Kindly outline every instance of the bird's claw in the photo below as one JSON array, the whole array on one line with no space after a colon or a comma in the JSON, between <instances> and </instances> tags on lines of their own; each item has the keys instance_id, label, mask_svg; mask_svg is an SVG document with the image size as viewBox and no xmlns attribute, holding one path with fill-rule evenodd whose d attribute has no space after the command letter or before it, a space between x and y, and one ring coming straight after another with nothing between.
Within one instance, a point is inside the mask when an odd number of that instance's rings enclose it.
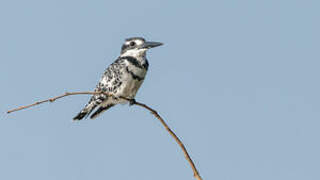
<instances>
[{"instance_id":1,"label":"bird's claw","mask_svg":"<svg viewBox=\"0 0 320 180\"><path fill-rule=\"evenodd\" d=\"M130 107L131 106L135 104L136 102L136 100L134 99L130 99L129 102Z\"/></svg>"}]
</instances>

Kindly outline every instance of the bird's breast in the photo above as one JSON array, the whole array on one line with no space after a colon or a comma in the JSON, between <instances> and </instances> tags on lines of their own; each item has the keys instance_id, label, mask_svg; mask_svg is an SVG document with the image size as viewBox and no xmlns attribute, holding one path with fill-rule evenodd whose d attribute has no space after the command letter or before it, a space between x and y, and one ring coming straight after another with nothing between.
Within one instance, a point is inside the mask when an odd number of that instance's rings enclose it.
<instances>
[{"instance_id":1,"label":"bird's breast","mask_svg":"<svg viewBox=\"0 0 320 180\"><path fill-rule=\"evenodd\" d=\"M127 66L123 73L123 77L122 82L123 82L119 91L117 94L119 96L124 96L130 98L134 98L138 90L143 82L146 75L146 69L138 68L134 66Z\"/></svg>"}]
</instances>

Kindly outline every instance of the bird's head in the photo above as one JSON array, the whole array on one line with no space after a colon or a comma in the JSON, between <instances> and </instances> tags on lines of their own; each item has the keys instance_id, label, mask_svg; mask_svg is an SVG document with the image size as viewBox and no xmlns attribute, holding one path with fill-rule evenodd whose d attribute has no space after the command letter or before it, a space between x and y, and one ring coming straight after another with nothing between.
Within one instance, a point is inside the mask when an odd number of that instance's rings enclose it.
<instances>
[{"instance_id":1,"label":"bird's head","mask_svg":"<svg viewBox=\"0 0 320 180\"><path fill-rule=\"evenodd\" d=\"M134 57L145 56L145 54L148 49L163 45L162 43L158 42L145 41L145 39L140 37L132 37L134 38L129 38L125 40L124 44L122 45L121 52L121 56L132 56Z\"/></svg>"}]
</instances>

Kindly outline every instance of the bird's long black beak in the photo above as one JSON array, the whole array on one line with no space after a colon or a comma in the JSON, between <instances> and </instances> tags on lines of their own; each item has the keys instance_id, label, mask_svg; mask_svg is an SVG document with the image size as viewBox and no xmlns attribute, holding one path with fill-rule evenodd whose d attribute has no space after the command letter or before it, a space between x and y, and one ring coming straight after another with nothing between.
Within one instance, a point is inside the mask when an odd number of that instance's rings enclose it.
<instances>
[{"instance_id":1,"label":"bird's long black beak","mask_svg":"<svg viewBox=\"0 0 320 180\"><path fill-rule=\"evenodd\" d=\"M163 45L163 43L157 42L145 42L142 46L142 48L149 48L147 49L157 47Z\"/></svg>"}]
</instances>

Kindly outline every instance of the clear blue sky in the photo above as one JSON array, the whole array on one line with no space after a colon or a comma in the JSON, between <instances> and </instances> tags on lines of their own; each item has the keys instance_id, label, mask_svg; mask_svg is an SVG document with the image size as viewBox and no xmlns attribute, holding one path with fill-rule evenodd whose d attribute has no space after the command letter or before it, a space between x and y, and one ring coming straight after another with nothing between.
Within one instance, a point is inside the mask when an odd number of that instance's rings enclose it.
<instances>
[{"instance_id":1,"label":"clear blue sky","mask_svg":"<svg viewBox=\"0 0 320 180\"><path fill-rule=\"evenodd\" d=\"M151 179L155 180L172 179L193 180L193 174L180 149L156 119L147 111L139 107L117 106L95 120L85 120L75 124L71 120L88 101L89 95L68 97L51 104L46 104L26 110L7 115L6 111L17 106L64 93L66 91L84 91L93 89L105 68L118 56L124 39L133 36L142 36L149 40L160 41L166 45L151 50L148 54L150 68L146 79L136 98L157 109L185 144L204 179L211 180L320 180L320 87L319 83L320 51L320 1L275 0L261 1L246 0L232 1L180 1L162 0L156 1L142 0L133 1L35 0L8 0L0 2L0 73L1 88L0 155L0 179L7 180L31 179L36 180L60 180Z\"/></svg>"}]
</instances>

